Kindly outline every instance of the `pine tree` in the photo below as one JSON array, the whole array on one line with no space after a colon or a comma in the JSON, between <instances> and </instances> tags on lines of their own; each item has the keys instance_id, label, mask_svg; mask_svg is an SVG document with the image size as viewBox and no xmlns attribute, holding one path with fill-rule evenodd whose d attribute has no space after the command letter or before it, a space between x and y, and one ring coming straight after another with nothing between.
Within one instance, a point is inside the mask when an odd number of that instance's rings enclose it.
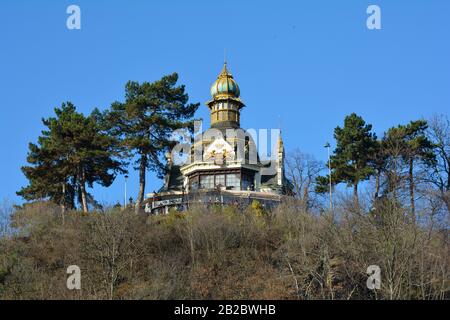
<instances>
[{"instance_id":1,"label":"pine tree","mask_svg":"<svg viewBox=\"0 0 450 320\"><path fill-rule=\"evenodd\" d=\"M36 200L44 200L49 199L53 202L61 205L64 213L66 208L71 209L75 208L75 192L74 185L68 177L67 168L62 159L60 159L58 151L47 137L42 136L38 138L38 144L29 143L29 152L27 158L27 162L32 166L26 166L22 167L22 171L29 181L29 185L21 189L17 194L25 199L29 201Z\"/></svg>"},{"instance_id":2,"label":"pine tree","mask_svg":"<svg viewBox=\"0 0 450 320\"><path fill-rule=\"evenodd\" d=\"M374 172L371 162L378 149L378 145L375 134L371 132L373 126L367 123L359 116L354 113L346 117L344 121L344 128L336 127L334 133L334 138L336 139L337 145L331 158L332 180L332 184L346 183L353 188L355 206L359 206L358 191L358 184L362 181L367 180ZM327 184L329 177L320 177L316 180L318 185L316 189L319 193L327 190L325 182Z\"/></svg>"},{"instance_id":3,"label":"pine tree","mask_svg":"<svg viewBox=\"0 0 450 320\"><path fill-rule=\"evenodd\" d=\"M414 172L415 160L420 161L428 167L432 165L436 158L434 152L434 145L426 136L426 131L428 127L427 121L423 120L419 120L413 121L406 125L406 132L407 152L404 157L409 166L408 175L410 197L411 211L414 216L415 212L415 187Z\"/></svg>"},{"instance_id":4,"label":"pine tree","mask_svg":"<svg viewBox=\"0 0 450 320\"><path fill-rule=\"evenodd\" d=\"M376 140L377 147L376 145L376 150L370 160L370 164L374 171L375 179L375 183L374 202L378 199L380 195L382 174L386 171L387 161L387 156L384 151L384 147L383 140Z\"/></svg>"},{"instance_id":5,"label":"pine tree","mask_svg":"<svg viewBox=\"0 0 450 320\"><path fill-rule=\"evenodd\" d=\"M427 166L431 166L434 162L436 158L434 151L435 145L426 137L426 131L428 128L428 123L424 120L419 120L415 121L412 121L406 125L401 125L389 129L384 140L384 144L395 145L399 151L397 155L401 158L408 168L407 180L409 187L410 206L412 215L415 216L415 165L419 162Z\"/></svg>"},{"instance_id":6,"label":"pine tree","mask_svg":"<svg viewBox=\"0 0 450 320\"><path fill-rule=\"evenodd\" d=\"M178 75L174 73L152 83L145 82L141 83L130 81L125 86L125 101L112 103L108 118L111 128L111 133L120 138L132 157L137 158L135 169L139 171L139 189L136 204L136 211L139 211L143 204L146 180L145 174L147 169L156 173L158 177L162 178L165 172L165 166L161 158L175 143L170 138L173 130L192 126L192 121L187 120L192 118L200 103L188 104L189 98L184 85L176 86Z\"/></svg>"},{"instance_id":7,"label":"pine tree","mask_svg":"<svg viewBox=\"0 0 450 320\"><path fill-rule=\"evenodd\" d=\"M29 181L29 186L22 188L17 194L28 200L49 199L54 202L61 204L62 208L74 208L76 197L81 204L83 211L88 212L88 199L93 197L86 192L86 187L93 187L94 182L107 187L111 185L117 173L124 172L123 163L118 160L119 153L115 139L109 136L103 130L100 119L101 115L97 109L90 116L86 117L82 114L77 112L75 107L72 103L68 102L62 104L61 108L55 108L56 117L51 117L47 119L43 119L43 123L47 128L38 139L38 143L29 145L30 150L27 159L30 166L24 166L22 170Z\"/></svg>"}]
</instances>

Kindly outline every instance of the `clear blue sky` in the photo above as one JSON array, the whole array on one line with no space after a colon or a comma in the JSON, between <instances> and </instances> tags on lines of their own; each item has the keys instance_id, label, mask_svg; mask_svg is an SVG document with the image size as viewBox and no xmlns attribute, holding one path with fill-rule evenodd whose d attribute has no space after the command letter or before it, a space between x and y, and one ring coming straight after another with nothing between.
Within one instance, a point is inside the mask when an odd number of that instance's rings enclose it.
<instances>
[{"instance_id":1,"label":"clear blue sky","mask_svg":"<svg viewBox=\"0 0 450 320\"><path fill-rule=\"evenodd\" d=\"M52 115L54 107L67 100L72 101L82 112L89 113L93 107L106 108L111 102L123 98L124 84L129 80L152 81L174 71L179 73L181 83L185 84L192 101L202 103L197 116L209 119L205 103L209 98L209 88L221 69L225 47L230 69L240 86L242 98L248 107L242 112L242 127L247 128L277 128L280 116L287 151L298 147L324 161L326 157L325 142L332 139L333 129L342 122L345 115L355 111L373 126L379 136L389 127L422 117L429 117L436 113L450 114L450 0L383 0L234 1L145 1L55 0L39 1L1 0L0 5L0 96L1 106L0 129L0 198L21 201L14 193L27 183L19 168L25 164L28 142L35 142L42 129L41 118ZM119 177L110 189L96 187L94 193L99 202L112 203L122 200L123 178ZM366 28L366 9L370 3L380 5L382 12L382 30L371 31ZM82 30L66 29L66 9L71 3L81 6ZM147 192L158 189L161 183L149 172ZM134 198L137 190L137 174L131 172L129 186Z\"/></svg>"}]
</instances>

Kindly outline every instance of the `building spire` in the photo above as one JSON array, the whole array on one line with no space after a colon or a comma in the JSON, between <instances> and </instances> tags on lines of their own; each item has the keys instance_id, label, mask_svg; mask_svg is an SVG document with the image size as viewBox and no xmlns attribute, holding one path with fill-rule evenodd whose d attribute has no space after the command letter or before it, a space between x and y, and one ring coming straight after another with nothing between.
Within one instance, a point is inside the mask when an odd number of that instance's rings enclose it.
<instances>
[{"instance_id":1,"label":"building spire","mask_svg":"<svg viewBox=\"0 0 450 320\"><path fill-rule=\"evenodd\" d=\"M284 145L282 137L281 130L280 131L278 137L277 145L279 150L277 151L279 152L284 149Z\"/></svg>"},{"instance_id":2,"label":"building spire","mask_svg":"<svg viewBox=\"0 0 450 320\"><path fill-rule=\"evenodd\" d=\"M223 67L221 73L220 72L219 77L224 76L232 76L227 67L227 63L226 48L224 48L224 58Z\"/></svg>"},{"instance_id":3,"label":"building spire","mask_svg":"<svg viewBox=\"0 0 450 320\"><path fill-rule=\"evenodd\" d=\"M226 56L224 56L224 60L223 67L215 82L212 85L210 91L213 100L206 102L211 112L211 127L220 127L224 128L226 127L235 128L239 127L240 121L240 110L244 105L240 98L240 90L238 85L229 71L227 65Z\"/></svg>"},{"instance_id":4,"label":"building spire","mask_svg":"<svg viewBox=\"0 0 450 320\"><path fill-rule=\"evenodd\" d=\"M231 75L227 67L227 63L225 60L224 63L221 73L219 74L219 78L222 77L224 77L231 76Z\"/></svg>"}]
</instances>

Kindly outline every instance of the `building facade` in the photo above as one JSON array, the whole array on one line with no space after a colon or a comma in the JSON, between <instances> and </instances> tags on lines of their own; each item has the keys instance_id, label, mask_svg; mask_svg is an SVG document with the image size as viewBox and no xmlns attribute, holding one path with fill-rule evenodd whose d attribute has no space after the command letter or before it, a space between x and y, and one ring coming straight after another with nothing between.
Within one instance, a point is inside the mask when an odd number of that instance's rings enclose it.
<instances>
[{"instance_id":1,"label":"building facade","mask_svg":"<svg viewBox=\"0 0 450 320\"><path fill-rule=\"evenodd\" d=\"M174 153L167 154L167 173L164 180L164 185L159 191L146 195L145 208L146 212L156 214L168 213L170 209L183 210L196 203L217 204L224 204L244 206L249 204L256 200L266 207L271 207L277 204L283 195L291 193L290 182L285 178L284 165L284 146L280 135L278 135L276 153L271 159L261 159L258 153L256 144L251 134L240 127L241 110L245 106L240 97L240 88L225 64L221 72L211 87L210 91L212 99L206 103L210 113L210 128L204 132L196 136L185 157L186 163L180 164L174 161Z\"/></svg>"}]
</instances>

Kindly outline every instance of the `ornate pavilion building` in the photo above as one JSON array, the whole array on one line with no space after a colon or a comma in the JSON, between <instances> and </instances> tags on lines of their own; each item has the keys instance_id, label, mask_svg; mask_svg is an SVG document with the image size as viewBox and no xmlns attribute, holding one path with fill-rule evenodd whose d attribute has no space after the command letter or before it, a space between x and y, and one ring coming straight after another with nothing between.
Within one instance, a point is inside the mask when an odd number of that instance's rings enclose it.
<instances>
[{"instance_id":1,"label":"ornate pavilion building","mask_svg":"<svg viewBox=\"0 0 450 320\"><path fill-rule=\"evenodd\" d=\"M275 159L267 160L261 160L257 152L256 145L251 135L240 127L240 115L244 104L240 97L240 89L225 63L221 72L211 87L211 93L212 99L206 103L210 112L210 121L211 127L194 140L187 163L179 165L174 160L172 154L167 155L167 171L162 188L158 192L147 194L145 202L145 208L146 212L157 214L168 213L171 208L178 210L184 210L194 203L242 205L247 205L256 200L266 207L275 206L281 199L282 195L291 194L291 185L284 175L284 149L281 135L278 136L276 155Z\"/></svg>"}]
</instances>

